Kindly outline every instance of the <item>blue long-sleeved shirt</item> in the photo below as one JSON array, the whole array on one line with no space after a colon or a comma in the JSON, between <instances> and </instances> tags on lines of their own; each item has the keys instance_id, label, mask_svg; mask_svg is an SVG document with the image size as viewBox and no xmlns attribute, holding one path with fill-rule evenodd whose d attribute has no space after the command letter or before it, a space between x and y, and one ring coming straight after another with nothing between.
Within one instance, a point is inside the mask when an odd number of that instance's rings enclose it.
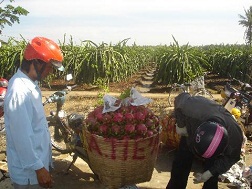
<instances>
[{"instance_id":1,"label":"blue long-sleeved shirt","mask_svg":"<svg viewBox=\"0 0 252 189\"><path fill-rule=\"evenodd\" d=\"M10 176L13 182L21 185L32 184L38 184L37 177L35 171L43 167L45 167L48 171L52 161L52 155L50 137L46 118L42 101L41 91L35 82L34 82L19 69L10 80L4 102L4 115L6 131L7 155L8 168Z\"/></svg>"}]
</instances>

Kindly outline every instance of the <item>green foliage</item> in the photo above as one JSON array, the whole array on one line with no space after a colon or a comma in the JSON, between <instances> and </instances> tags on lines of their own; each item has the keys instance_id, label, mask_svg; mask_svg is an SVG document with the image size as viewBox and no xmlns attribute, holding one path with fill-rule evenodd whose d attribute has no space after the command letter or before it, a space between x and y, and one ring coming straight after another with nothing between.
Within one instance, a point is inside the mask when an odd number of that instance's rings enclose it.
<instances>
[{"instance_id":1,"label":"green foliage","mask_svg":"<svg viewBox=\"0 0 252 189\"><path fill-rule=\"evenodd\" d=\"M222 45L216 46L218 45L214 46L210 46L204 49L205 53L208 58L208 63L209 61L212 66L212 72L217 73L222 76L225 77L231 76L244 81L248 79L249 78L244 76L249 75L251 75L252 71L251 61L252 59L252 49L244 45ZM243 74L240 73L242 72Z\"/></svg>"},{"instance_id":2,"label":"green foliage","mask_svg":"<svg viewBox=\"0 0 252 189\"><path fill-rule=\"evenodd\" d=\"M99 78L106 78L110 82L118 82L126 79L131 76L139 70L150 62L152 57L150 47L140 47L135 45L131 47L125 45L128 39L126 39L120 42L115 45L104 43L99 45L89 40L82 41L81 45L77 46L73 45L72 37L69 44L66 44L65 39L61 46L64 56L64 60L63 64L65 65L67 71L72 70L77 83L91 83L95 82Z\"/></svg>"},{"instance_id":3,"label":"green foliage","mask_svg":"<svg viewBox=\"0 0 252 189\"><path fill-rule=\"evenodd\" d=\"M241 20L239 20L239 25L241 25L246 28L245 32L244 33L244 37L247 44L251 47L252 45L252 6L250 6L250 8L248 10L244 9L245 13L245 16L239 14L239 16Z\"/></svg>"},{"instance_id":4,"label":"green foliage","mask_svg":"<svg viewBox=\"0 0 252 189\"><path fill-rule=\"evenodd\" d=\"M71 72L76 83L80 84L84 83L97 85L103 91L99 94L101 98L109 91L109 83L126 80L142 69L150 65L157 68L155 76L155 83L168 85L167 84L188 82L201 75L206 71L210 71L226 77L228 72L233 77L244 80L246 75L252 75L252 49L244 45L216 45L197 47L193 47L188 44L181 47L174 37L174 43L168 46L138 46L135 44L131 46L125 45L129 39L125 39L114 45L105 43L97 44L89 40L85 40L79 45L74 45L72 37L68 43L64 38L63 42L59 41L64 57L63 65L65 66L65 72L60 72L55 70L53 74L44 81L48 85L53 79L63 79L66 74ZM9 41L0 48L0 77L4 77L8 79L15 73L17 68L21 63L23 56L23 50L27 43L25 40L19 41L10 38ZM244 74L240 74L241 70Z\"/></svg>"},{"instance_id":5,"label":"green foliage","mask_svg":"<svg viewBox=\"0 0 252 189\"><path fill-rule=\"evenodd\" d=\"M3 77L8 79L14 74L21 63L23 56L23 50L26 44L26 42L24 41L17 41L12 38L10 38L6 44L2 44L2 46L0 49L0 77Z\"/></svg>"},{"instance_id":6,"label":"green foliage","mask_svg":"<svg viewBox=\"0 0 252 189\"><path fill-rule=\"evenodd\" d=\"M98 93L98 103L96 103L100 105L103 104L103 96L107 93L109 93L109 86L106 79L98 78L95 82L94 84L98 86L99 89L102 89L102 91Z\"/></svg>"},{"instance_id":7,"label":"green foliage","mask_svg":"<svg viewBox=\"0 0 252 189\"><path fill-rule=\"evenodd\" d=\"M131 89L129 88L127 89L120 94L119 99L126 99L124 98L130 97L130 93Z\"/></svg>"},{"instance_id":8,"label":"green foliage","mask_svg":"<svg viewBox=\"0 0 252 189\"><path fill-rule=\"evenodd\" d=\"M164 46L165 50L161 49L162 51L162 55L161 57L160 55L158 60L159 66L158 73L155 78L155 81L162 84L171 84L176 82L180 83L189 82L194 79L194 78L203 74L203 68L209 65L204 54L196 48L189 46L189 44L183 46L179 46L178 42L176 41L174 37L173 36L174 42L170 47L165 47Z\"/></svg>"},{"instance_id":9,"label":"green foliage","mask_svg":"<svg viewBox=\"0 0 252 189\"><path fill-rule=\"evenodd\" d=\"M4 7L5 8L0 7L0 29L5 29L4 28L4 26L7 25L11 26L15 23L20 23L19 17L22 16L27 16L27 15L29 12L27 10L20 6L15 7L10 4L9 4ZM10 0L10 3L14 2L14 0ZM2 0L0 3L1 4L2 4L4 0ZM1 30L0 31L1 34Z\"/></svg>"}]
</instances>

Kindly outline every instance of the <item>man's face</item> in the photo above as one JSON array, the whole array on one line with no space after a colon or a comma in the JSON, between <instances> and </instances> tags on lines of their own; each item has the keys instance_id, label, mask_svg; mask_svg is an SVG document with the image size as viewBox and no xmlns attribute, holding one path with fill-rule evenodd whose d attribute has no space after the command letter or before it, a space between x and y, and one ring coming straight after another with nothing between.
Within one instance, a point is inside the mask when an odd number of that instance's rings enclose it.
<instances>
[{"instance_id":1,"label":"man's face","mask_svg":"<svg viewBox=\"0 0 252 189\"><path fill-rule=\"evenodd\" d=\"M33 81L34 79L34 81L39 79L38 76L38 74L42 74L40 76L40 80L42 80L46 77L52 72L53 68L52 64L39 62L37 61L36 61L32 63L30 68L31 68L29 72L29 76ZM35 70L37 69L37 71ZM36 69L35 68L36 66Z\"/></svg>"},{"instance_id":2,"label":"man's face","mask_svg":"<svg viewBox=\"0 0 252 189\"><path fill-rule=\"evenodd\" d=\"M49 75L51 72L52 74L53 68L52 64L46 63L45 66L45 68L41 75L41 79L43 79ZM42 69L42 65L41 68L39 69Z\"/></svg>"}]
</instances>

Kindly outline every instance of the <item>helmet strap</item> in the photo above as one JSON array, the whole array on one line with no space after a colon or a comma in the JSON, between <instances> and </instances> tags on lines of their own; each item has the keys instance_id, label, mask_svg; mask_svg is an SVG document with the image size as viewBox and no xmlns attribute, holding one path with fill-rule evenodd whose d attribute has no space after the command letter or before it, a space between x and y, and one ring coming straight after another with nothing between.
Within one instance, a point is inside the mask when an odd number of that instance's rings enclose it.
<instances>
[{"instance_id":1,"label":"helmet strap","mask_svg":"<svg viewBox=\"0 0 252 189\"><path fill-rule=\"evenodd\" d=\"M40 70L38 68L38 64L41 64L41 62L40 62L36 59L35 58L36 63L35 65L33 61L33 65L37 74L37 81L41 81L41 76L45 69L46 65L44 62Z\"/></svg>"}]
</instances>

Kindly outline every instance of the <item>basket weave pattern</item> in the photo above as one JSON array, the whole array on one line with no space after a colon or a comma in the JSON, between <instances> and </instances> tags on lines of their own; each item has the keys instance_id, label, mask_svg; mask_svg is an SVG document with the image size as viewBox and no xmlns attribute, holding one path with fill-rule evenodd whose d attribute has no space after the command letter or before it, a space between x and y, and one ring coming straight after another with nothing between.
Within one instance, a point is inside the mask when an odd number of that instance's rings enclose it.
<instances>
[{"instance_id":1,"label":"basket weave pattern","mask_svg":"<svg viewBox=\"0 0 252 189\"><path fill-rule=\"evenodd\" d=\"M165 114L160 120L160 122L162 126L161 138L161 142L165 144L168 147L172 149L177 148L178 148L180 139L180 136L176 133L176 129L175 122L171 114Z\"/></svg>"},{"instance_id":2,"label":"basket weave pattern","mask_svg":"<svg viewBox=\"0 0 252 189\"><path fill-rule=\"evenodd\" d=\"M125 139L124 140L108 139L102 137L91 133L84 128L84 137L86 140L85 146L87 150L88 155L92 169L98 176L101 182L106 186L111 189L117 189L125 185L135 184L137 183L146 182L151 179L157 156L160 140L159 132L151 137L137 140Z\"/></svg>"}]
</instances>

